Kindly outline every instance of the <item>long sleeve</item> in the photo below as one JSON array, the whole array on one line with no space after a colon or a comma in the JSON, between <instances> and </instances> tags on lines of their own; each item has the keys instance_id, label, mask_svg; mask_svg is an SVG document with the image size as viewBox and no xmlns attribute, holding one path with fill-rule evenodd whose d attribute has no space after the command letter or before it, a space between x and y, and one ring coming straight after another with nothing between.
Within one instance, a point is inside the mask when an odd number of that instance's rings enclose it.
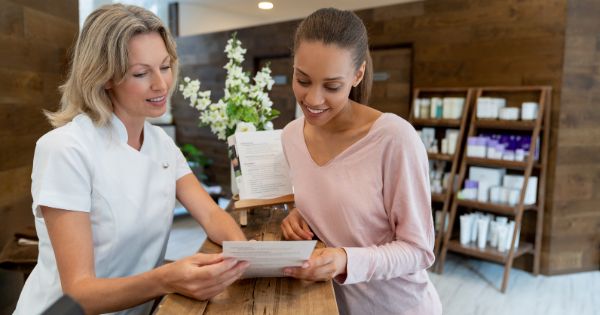
<instances>
[{"instance_id":1,"label":"long sleeve","mask_svg":"<svg viewBox=\"0 0 600 315\"><path fill-rule=\"evenodd\" d=\"M430 200L427 154L413 126L394 114L384 113L373 125L368 133L326 164L318 165L313 161L303 136L303 118L294 121L285 127L282 138L294 188L296 206L315 234L329 247L345 248L348 256L346 275L336 277L334 285L341 314L390 314L441 314L441 305L435 289L429 280L426 270L434 261L433 248L434 239Z\"/></svg>"},{"instance_id":2,"label":"long sleeve","mask_svg":"<svg viewBox=\"0 0 600 315\"><path fill-rule=\"evenodd\" d=\"M409 274L426 269L433 264L434 260L433 246L434 242L434 232L430 204L430 195L428 175L428 162L426 152L414 129L410 126L401 128L399 135L390 141L385 150L382 157L383 171L383 195L384 207L389 219L389 223L395 233L394 240L384 245L364 247L344 247L348 255L347 272L344 284L349 284L373 280L386 280Z\"/></svg>"}]
</instances>

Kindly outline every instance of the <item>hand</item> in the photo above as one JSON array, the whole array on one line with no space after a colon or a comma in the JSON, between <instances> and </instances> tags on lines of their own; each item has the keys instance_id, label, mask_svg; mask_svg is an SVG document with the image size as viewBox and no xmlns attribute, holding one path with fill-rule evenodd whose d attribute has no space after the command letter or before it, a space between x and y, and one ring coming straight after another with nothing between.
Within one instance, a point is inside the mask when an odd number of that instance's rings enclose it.
<instances>
[{"instance_id":1,"label":"hand","mask_svg":"<svg viewBox=\"0 0 600 315\"><path fill-rule=\"evenodd\" d=\"M281 227L283 234L284 238L288 240L311 240L314 235L307 223L303 219L297 208L293 208L287 216L282 222Z\"/></svg>"},{"instance_id":2,"label":"hand","mask_svg":"<svg viewBox=\"0 0 600 315\"><path fill-rule=\"evenodd\" d=\"M239 278L250 264L247 262L239 262L233 259L223 259L222 254L202 254L200 253L160 267L160 279L167 293L171 293L175 292L200 300L205 300L213 297L219 294L228 286Z\"/></svg>"},{"instance_id":3,"label":"hand","mask_svg":"<svg viewBox=\"0 0 600 315\"><path fill-rule=\"evenodd\" d=\"M341 274L346 274L347 254L343 248L321 248L315 250L308 261L301 267L290 267L284 269L284 274L295 278L312 281L324 281L329 280Z\"/></svg>"}]
</instances>

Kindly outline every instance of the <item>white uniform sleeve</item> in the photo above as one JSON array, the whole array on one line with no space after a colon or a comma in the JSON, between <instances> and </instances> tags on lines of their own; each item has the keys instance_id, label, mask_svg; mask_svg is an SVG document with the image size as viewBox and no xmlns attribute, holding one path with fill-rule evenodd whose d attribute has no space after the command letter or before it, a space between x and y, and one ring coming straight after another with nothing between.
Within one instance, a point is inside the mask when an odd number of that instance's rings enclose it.
<instances>
[{"instance_id":1,"label":"white uniform sleeve","mask_svg":"<svg viewBox=\"0 0 600 315\"><path fill-rule=\"evenodd\" d=\"M47 134L38 140L35 150L32 173L32 196L33 200L32 209L35 217L42 218L40 206L44 206L75 211L89 212L91 207L91 175L90 161L84 147L73 135L56 130Z\"/></svg>"},{"instance_id":2,"label":"white uniform sleeve","mask_svg":"<svg viewBox=\"0 0 600 315\"><path fill-rule=\"evenodd\" d=\"M184 176L192 172L185 157L178 146L175 143L172 139L165 134L165 135L168 139L169 143L172 149L175 154L176 168L175 167L176 176L176 180L178 180Z\"/></svg>"}]
</instances>

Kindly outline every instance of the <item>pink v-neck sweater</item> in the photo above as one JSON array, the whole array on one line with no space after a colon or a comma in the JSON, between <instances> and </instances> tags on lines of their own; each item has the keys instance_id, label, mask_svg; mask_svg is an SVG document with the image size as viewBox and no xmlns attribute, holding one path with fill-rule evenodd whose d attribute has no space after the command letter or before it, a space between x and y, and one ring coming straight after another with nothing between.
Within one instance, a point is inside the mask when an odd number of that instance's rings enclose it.
<instances>
[{"instance_id":1,"label":"pink v-neck sweater","mask_svg":"<svg viewBox=\"0 0 600 315\"><path fill-rule=\"evenodd\" d=\"M329 247L344 247L348 257L346 277L333 284L341 314L420 314L441 314L441 304L436 291L429 279L426 270L434 261L433 247L434 233L430 203L427 155L423 145L413 127L403 119L393 114L385 113L375 121L368 134L322 166L316 165L308 150L303 136L304 118L297 119L286 126L282 136L284 150L289 166L295 194L296 206L316 235Z\"/></svg>"}]
</instances>

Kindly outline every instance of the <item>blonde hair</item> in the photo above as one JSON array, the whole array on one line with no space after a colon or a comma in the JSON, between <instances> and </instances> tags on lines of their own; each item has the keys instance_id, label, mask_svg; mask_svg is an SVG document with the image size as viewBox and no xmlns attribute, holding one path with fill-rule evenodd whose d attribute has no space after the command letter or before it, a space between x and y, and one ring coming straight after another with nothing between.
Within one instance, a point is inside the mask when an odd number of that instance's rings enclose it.
<instances>
[{"instance_id":1,"label":"blonde hair","mask_svg":"<svg viewBox=\"0 0 600 315\"><path fill-rule=\"evenodd\" d=\"M79 36L74 50L70 66L70 70L66 81L60 88L62 95L60 103L60 109L56 112L44 112L53 127L60 127L71 121L78 114L85 113L98 125L103 126L109 121L113 111L112 103L104 86L110 79L117 84L123 81L128 68L128 43L134 35L156 32L162 37L170 58L170 64L174 78L178 78L178 62L175 43L171 35L159 18L151 12L143 8L131 5L113 4L103 6L94 11L87 17ZM173 83L169 92L170 96L177 83Z\"/></svg>"}]
</instances>

